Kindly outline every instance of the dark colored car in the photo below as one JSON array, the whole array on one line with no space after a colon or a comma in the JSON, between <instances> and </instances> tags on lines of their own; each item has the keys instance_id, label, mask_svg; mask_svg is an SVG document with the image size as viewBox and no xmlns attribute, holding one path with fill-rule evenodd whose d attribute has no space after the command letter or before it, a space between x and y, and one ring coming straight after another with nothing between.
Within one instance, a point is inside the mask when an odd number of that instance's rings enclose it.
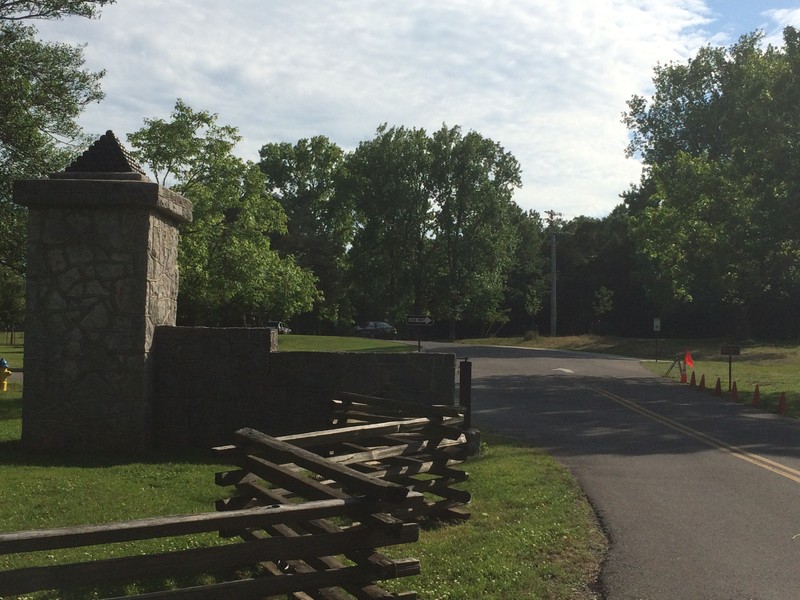
<instances>
[{"instance_id":1,"label":"dark colored car","mask_svg":"<svg viewBox=\"0 0 800 600\"><path fill-rule=\"evenodd\" d=\"M387 339L395 339L397 336L397 332L396 328L386 322L374 321L364 322L361 326L356 326L355 334L361 337Z\"/></svg>"}]
</instances>

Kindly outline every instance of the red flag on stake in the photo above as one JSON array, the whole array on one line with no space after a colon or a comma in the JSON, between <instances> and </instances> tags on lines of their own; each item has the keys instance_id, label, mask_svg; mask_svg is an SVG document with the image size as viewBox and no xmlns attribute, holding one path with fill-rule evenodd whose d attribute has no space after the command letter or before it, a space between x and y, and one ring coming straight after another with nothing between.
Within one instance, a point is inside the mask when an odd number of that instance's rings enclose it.
<instances>
[{"instance_id":1,"label":"red flag on stake","mask_svg":"<svg viewBox=\"0 0 800 600\"><path fill-rule=\"evenodd\" d=\"M689 351L687 350L685 354L684 362L687 368L694 368L694 363L691 355Z\"/></svg>"}]
</instances>

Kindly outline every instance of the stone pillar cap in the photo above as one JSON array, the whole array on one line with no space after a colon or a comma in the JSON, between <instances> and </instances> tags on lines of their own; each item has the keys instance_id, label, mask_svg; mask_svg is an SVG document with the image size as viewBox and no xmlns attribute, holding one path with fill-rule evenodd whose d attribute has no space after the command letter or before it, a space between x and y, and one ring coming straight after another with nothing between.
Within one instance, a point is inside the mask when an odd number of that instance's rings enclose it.
<instances>
[{"instance_id":1,"label":"stone pillar cap","mask_svg":"<svg viewBox=\"0 0 800 600\"><path fill-rule=\"evenodd\" d=\"M14 181L14 202L27 207L48 208L78 207L100 209L119 207L155 210L179 223L192 222L192 204L188 199L150 180L122 146L111 130L102 136L64 171L50 175L48 179Z\"/></svg>"},{"instance_id":2,"label":"stone pillar cap","mask_svg":"<svg viewBox=\"0 0 800 600\"><path fill-rule=\"evenodd\" d=\"M72 178L67 175L106 173L111 174L121 174L126 173L139 174L149 181L146 177L143 169L137 164L112 131L109 130L97 140L91 146L60 174L56 174L60 178Z\"/></svg>"}]
</instances>

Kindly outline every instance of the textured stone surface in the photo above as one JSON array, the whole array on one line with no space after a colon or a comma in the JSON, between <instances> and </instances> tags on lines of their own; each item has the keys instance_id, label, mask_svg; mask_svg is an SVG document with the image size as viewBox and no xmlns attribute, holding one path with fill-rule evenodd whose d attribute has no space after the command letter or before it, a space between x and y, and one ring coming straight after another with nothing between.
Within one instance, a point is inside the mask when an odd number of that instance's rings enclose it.
<instances>
[{"instance_id":1,"label":"textured stone surface","mask_svg":"<svg viewBox=\"0 0 800 600\"><path fill-rule=\"evenodd\" d=\"M245 328L158 327L153 350L155 373L155 429L157 442L163 446L191 444L207 448L229 438L232 431L276 418L264 401L268 394L268 365L277 334L271 329Z\"/></svg>"},{"instance_id":2,"label":"textured stone surface","mask_svg":"<svg viewBox=\"0 0 800 600\"><path fill-rule=\"evenodd\" d=\"M149 356L155 327L175 323L178 282L177 260L178 224L191 216L189 201L172 202L173 193L163 194L156 184L138 179L118 181L98 173L95 178L24 181L15 185L15 201L29 207L25 366L25 387L23 405L23 444L30 449L99 449L138 451L151 446L153 410ZM173 213L162 196L181 209Z\"/></svg>"},{"instance_id":3,"label":"textured stone surface","mask_svg":"<svg viewBox=\"0 0 800 600\"><path fill-rule=\"evenodd\" d=\"M159 327L156 332L153 354L156 373L156 438L160 445L189 445L207 447L230 442L233 432L242 427L252 427L274 436L320 429L328 427L328 402L343 390L429 404L453 404L455 391L455 356L450 354L395 354L296 352L268 352L275 347L277 337L274 330L171 327Z\"/></svg>"},{"instance_id":4,"label":"textured stone surface","mask_svg":"<svg viewBox=\"0 0 800 600\"><path fill-rule=\"evenodd\" d=\"M133 164L110 131L64 173L52 175L50 179L14 182L14 201L29 208L23 443L28 450L84 450L138 452L150 448L155 439L163 445L188 444L204 447L227 442L234 430L250 426L275 435L325 428L329 403L341 390L425 403L453 404L455 386L455 359L454 355L413 354L279 353L276 331L267 329L174 328L178 287L177 252L178 224L192 220L191 202L147 179ZM129 172L91 172L92 168L133 169Z\"/></svg>"}]
</instances>

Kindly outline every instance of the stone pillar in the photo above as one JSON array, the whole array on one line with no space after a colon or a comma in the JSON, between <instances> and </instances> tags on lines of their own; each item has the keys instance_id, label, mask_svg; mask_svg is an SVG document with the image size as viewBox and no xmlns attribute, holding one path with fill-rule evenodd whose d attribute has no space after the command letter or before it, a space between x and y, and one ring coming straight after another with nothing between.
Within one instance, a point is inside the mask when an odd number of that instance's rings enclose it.
<instances>
[{"instance_id":1,"label":"stone pillar","mask_svg":"<svg viewBox=\"0 0 800 600\"><path fill-rule=\"evenodd\" d=\"M17 181L14 190L14 201L29 208L27 264L25 355L22 440L28 450L101 450L137 452L150 448L153 440L153 400L150 352L155 326L175 324L178 279L177 262L178 224L192 220L192 204L181 196L150 181L130 159L110 130L64 172L52 175L49 179Z\"/></svg>"}]
</instances>

